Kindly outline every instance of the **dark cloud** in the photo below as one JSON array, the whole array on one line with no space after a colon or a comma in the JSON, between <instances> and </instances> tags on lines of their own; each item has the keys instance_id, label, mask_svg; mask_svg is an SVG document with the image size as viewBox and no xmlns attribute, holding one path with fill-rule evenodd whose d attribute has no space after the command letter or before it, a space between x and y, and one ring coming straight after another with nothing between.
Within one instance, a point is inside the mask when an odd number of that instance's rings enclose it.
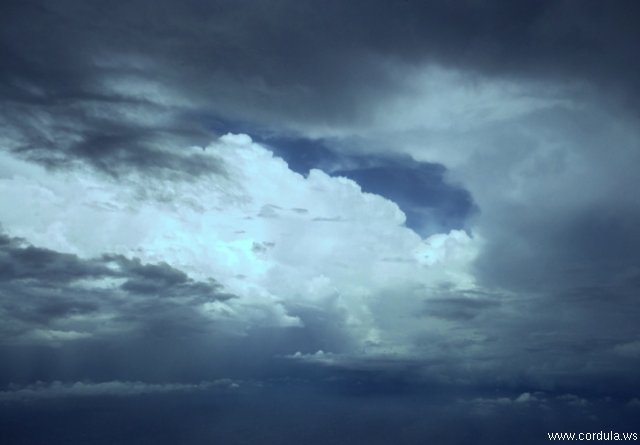
<instances>
[{"instance_id":1,"label":"dark cloud","mask_svg":"<svg viewBox=\"0 0 640 445\"><path fill-rule=\"evenodd\" d=\"M476 274L483 286L506 289L518 295L539 299L541 318L546 308L563 307L569 324L575 327L593 323L599 316L598 330L604 338L630 322L621 319L636 313L637 302L630 296L637 294L637 268L640 237L634 228L640 223L637 195L627 193L636 176L627 167L638 165L637 127L626 120L624 131L608 120L606 111L581 111L569 117L566 111L555 110L531 120L529 128L536 134L545 134L550 137L529 147L510 160L507 155L478 156L477 169L484 174L495 172L490 181L481 173L475 180L477 186L471 187L483 215L475 221L474 229L485 236L486 242L475 264ZM582 295L583 300L567 299L567 295ZM625 118L613 118L617 123L624 122ZM623 335L636 336L629 331Z\"/></svg>"},{"instance_id":2,"label":"dark cloud","mask_svg":"<svg viewBox=\"0 0 640 445\"><path fill-rule=\"evenodd\" d=\"M500 300L491 299L455 297L449 298L431 298L425 301L425 315L460 321L466 321L475 318L487 310L494 308L500 304Z\"/></svg>"},{"instance_id":3,"label":"dark cloud","mask_svg":"<svg viewBox=\"0 0 640 445\"><path fill-rule=\"evenodd\" d=\"M512 219L501 235L493 238L491 243L483 253L484 257L492 261L479 261L478 266L486 280L500 285L522 289L542 289L578 286L626 286L631 289L635 289L635 266L640 260L640 237L634 227L640 222L640 215L634 209L616 208L617 204L610 204L596 208L589 208L576 214L550 214L539 217L554 219L546 224L535 220L531 215L538 210L531 208L511 211Z\"/></svg>"},{"instance_id":4,"label":"dark cloud","mask_svg":"<svg viewBox=\"0 0 640 445\"><path fill-rule=\"evenodd\" d=\"M216 282L193 281L187 274L164 263L144 264L138 260L109 254L92 260L35 247L21 240L3 235L0 239L2 258L12 258L12 271L4 271L0 285L2 326L0 407L7 437L22 437L24 443L37 443L43 433L75 444L99 432L108 439L103 422L128 425L135 439L165 436L171 429L172 439L186 443L234 437L242 424L248 441L268 430L276 443L293 436L288 425L297 424L299 437L321 439L348 436L350 441L388 442L393 437L405 443L422 443L428 436L456 443L468 436L455 433L454 424L486 433L489 443L496 443L496 431L510 440L522 437L523 424L535 435L530 441L535 444L547 430L629 428L635 419L633 398L639 390L633 372L640 357L630 342L638 315L631 294L606 303L597 288L547 299L472 292L458 294L443 288L438 296L429 295L419 316L424 319L444 319L453 329L440 337L432 333L414 343L430 350L428 360L419 355L416 359L349 357L346 326L325 312L300 305L290 311L305 321L305 328L252 328L241 336L226 333L194 310L199 302L231 299ZM92 331L93 337L67 339L59 333L70 328ZM299 358L323 356L325 363L288 356L294 350L303 351ZM86 431L76 421L84 415L96 430ZM85 286L108 279L120 280L109 287ZM52 336L24 338L25 332L53 332ZM229 375L243 381L236 387L220 379ZM84 324L66 325L62 322L74 317L85 318ZM153 416L164 420L161 427L148 424ZM100 405L103 418L87 415ZM260 419L246 431L246 418ZM53 413L62 413L55 422L47 421ZM333 427L317 429L318 421ZM116 313L111 320L99 317ZM53 272L66 269L59 277ZM318 355L317 350L333 351ZM270 408L279 405L277 414Z\"/></svg>"},{"instance_id":5,"label":"dark cloud","mask_svg":"<svg viewBox=\"0 0 640 445\"><path fill-rule=\"evenodd\" d=\"M294 370L279 359L296 351L312 355L319 350L350 354L348 325L334 314L302 306L289 308L290 314L304 320L304 328L251 328L242 336L224 333L224 325L207 319L197 308L203 303L234 298L214 282L195 281L181 271L163 263L143 264L139 260L111 255L85 260L76 256L30 246L22 240L3 236L0 241L3 261L12 266L4 268L0 285L4 366L0 370L2 381L31 381L35 379L143 379L178 378L196 382L210 375L220 378L229 373L246 379L258 375L296 375ZM640 359L639 346L633 343L637 329L634 321L640 316L634 293L627 286L617 287L581 287L561 294L526 295L495 295L471 292L461 294L444 289L435 295L427 294L420 314L427 328L433 319L447 320L449 328L442 332L426 330L424 335L413 339L415 351L422 351L413 362L390 357L386 360L356 356L346 361L335 354L337 370L369 371L352 390L358 392L400 391L407 385L426 380L542 390L561 388L570 391L598 388L603 393L630 394L638 386L633 371ZM307 369L299 377L310 377L315 374ZM118 281L100 286L106 279ZM344 384L351 385L351 376Z\"/></svg>"},{"instance_id":6,"label":"dark cloud","mask_svg":"<svg viewBox=\"0 0 640 445\"><path fill-rule=\"evenodd\" d=\"M209 297L219 300L233 297L222 292L219 284L212 280L208 282L198 282L191 279L183 272L164 263L154 264L142 264L139 259L129 259L121 255L105 255L99 258L84 260L75 255L62 253L29 245L21 239L0 235L0 259L2 267L0 278L6 285L18 283L27 287L54 289L58 286L72 286L79 280L123 279L120 289L133 294L161 297L168 296L196 296Z\"/></svg>"},{"instance_id":7,"label":"dark cloud","mask_svg":"<svg viewBox=\"0 0 640 445\"><path fill-rule=\"evenodd\" d=\"M565 393L466 391L448 393L414 385L409 391L371 394L341 392L342 382L318 384L292 380L267 382L257 385L241 383L235 390L217 386L195 390L141 391L144 385L119 385L133 394L118 397L96 394L91 396L37 400L26 403L1 403L0 408L3 431L7 440L29 444L52 440L68 443L138 443L150 440L157 444L174 443L195 444L205 442L287 444L299 443L320 444L332 441L379 444L420 444L426 441L447 444L467 443L492 444L524 443L533 444L548 441L547 433L560 431L583 432L634 432L637 408L629 407L626 399L594 397ZM74 384L66 387L92 388L90 384ZM351 390L359 384L355 377L348 386Z\"/></svg>"},{"instance_id":8,"label":"dark cloud","mask_svg":"<svg viewBox=\"0 0 640 445\"><path fill-rule=\"evenodd\" d=\"M86 160L103 169L163 167L193 172L214 168L198 159L186 161L157 147L205 144L216 121L212 116L252 123L251 128L268 133L289 133L297 128L349 125L366 122L372 104L403 90L402 80L388 74L387 64L409 67L432 62L489 75L567 80L627 91L621 98L635 97L638 87L634 54L639 37L634 19L638 6L633 2L582 2L578 9L570 2L451 2L380 1L372 2L325 2L321 11L308 2L281 1L267 6L260 2L162 2L153 6L141 0L117 8L102 2L3 2L1 42L3 125L9 128L10 147L44 162L63 165L74 159Z\"/></svg>"},{"instance_id":9,"label":"dark cloud","mask_svg":"<svg viewBox=\"0 0 640 445\"><path fill-rule=\"evenodd\" d=\"M13 382L29 383L38 380L143 380L156 382L168 379L197 383L203 380L226 377L230 374L244 378L255 378L256 373L267 376L285 373L280 358L297 350L314 351L320 348L339 351L348 348L348 332L342 321L331 318L321 311L303 307L292 308L293 314L304 318L306 326L291 328L253 326L250 321L213 320L203 312L203 305L237 299L214 280L200 281L192 279L184 272L165 263L146 263L119 255L109 255L88 259L33 246L20 239L2 235L0 239L0 257L3 266L0 278L0 357L0 386ZM267 249L274 247L268 242L259 245Z\"/></svg>"},{"instance_id":10,"label":"dark cloud","mask_svg":"<svg viewBox=\"0 0 640 445\"><path fill-rule=\"evenodd\" d=\"M4 282L9 282L17 280L35 280L49 286L64 284L82 278L106 276L112 273L98 261L82 261L75 255L59 253L46 249L39 248L28 245L25 241L0 234L0 278Z\"/></svg>"},{"instance_id":11,"label":"dark cloud","mask_svg":"<svg viewBox=\"0 0 640 445\"><path fill-rule=\"evenodd\" d=\"M296 327L253 326L251 322L209 318L201 307L237 299L216 281L195 279L174 265L109 255L87 258L30 245L28 241L0 235L0 385L18 382L23 390L37 380L73 382L145 381L151 384L210 381L227 376L261 379L265 389L251 394L145 395L127 404L90 398L81 403L0 407L8 442L121 443L283 442L440 443L539 443L547 430L631 428L640 389L635 371L640 364L637 320L640 253L638 183L639 14L638 2L564 1L332 1L213 1L53 2L6 0L0 7L0 148L52 168L88 166L121 179L130 173L187 181L194 175L224 175L228 167L214 157L182 148L205 145L227 131L246 132L284 158L292 170L304 174L314 167L355 180L364 190L390 198L406 213L408 226L423 235L461 227L482 242L473 275L483 292L447 289L418 289L420 306L406 319L396 319L394 310L405 304L405 288L384 289L389 304L371 315L373 323L388 323L411 355L410 359L354 352L349 313L291 304L285 309L304 323ZM277 221L308 211L265 205L257 215ZM249 249L263 259L282 251L266 237L250 241ZM435 66L460 74L452 80L428 82L421 77ZM329 209L313 219L335 230L345 222ZM389 256L384 264L385 270L413 258ZM422 332L403 337L405 324L421 323ZM438 96L440 86L461 94ZM448 110L450 96L462 110ZM414 103L435 108L431 115ZM478 104L464 97L478 93ZM167 184L167 202L175 198ZM523 438L523 429L537 432Z\"/></svg>"},{"instance_id":12,"label":"dark cloud","mask_svg":"<svg viewBox=\"0 0 640 445\"><path fill-rule=\"evenodd\" d=\"M143 265L139 260L110 255L92 259L83 259L71 254L66 254L31 246L20 240L1 235L0 257L4 265L0 279L0 317L2 321L2 350L6 361L23 361L26 366L34 366L27 354L20 359L21 351L54 348L53 355L79 354L78 364L93 360L100 363L98 347L119 348L118 357L125 349L133 348L132 353L140 353L156 338L193 338L215 330L214 324L199 311L198 307L208 302L229 300L235 296L224 292L220 284L212 280L206 282L193 280L184 273L164 263ZM90 376L92 371L79 364L76 370L80 376ZM2 379L11 375L11 366L3 366ZM55 366L40 377L46 377L56 373ZM45 353L42 360L47 361Z\"/></svg>"}]
</instances>

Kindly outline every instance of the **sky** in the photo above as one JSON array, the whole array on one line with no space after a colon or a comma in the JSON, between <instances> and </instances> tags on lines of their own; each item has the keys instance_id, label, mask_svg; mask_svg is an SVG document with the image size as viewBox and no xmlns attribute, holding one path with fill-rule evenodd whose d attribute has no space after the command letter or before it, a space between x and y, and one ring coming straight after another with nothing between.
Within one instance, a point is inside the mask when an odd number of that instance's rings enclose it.
<instances>
[{"instance_id":1,"label":"sky","mask_svg":"<svg viewBox=\"0 0 640 445\"><path fill-rule=\"evenodd\" d=\"M640 107L638 2L560 1L272 0L136 0L131 2L6 0L0 7L0 436L6 444L177 444L226 443L463 444L542 443L550 432L635 432L640 411Z\"/></svg>"}]
</instances>

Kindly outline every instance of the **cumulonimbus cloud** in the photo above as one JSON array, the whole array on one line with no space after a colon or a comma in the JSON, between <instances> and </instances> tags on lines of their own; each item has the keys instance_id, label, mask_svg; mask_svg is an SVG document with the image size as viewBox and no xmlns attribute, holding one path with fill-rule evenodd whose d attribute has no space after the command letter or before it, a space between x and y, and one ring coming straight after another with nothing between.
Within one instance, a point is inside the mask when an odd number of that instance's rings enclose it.
<instances>
[{"instance_id":1,"label":"cumulonimbus cloud","mask_svg":"<svg viewBox=\"0 0 640 445\"><path fill-rule=\"evenodd\" d=\"M377 195L362 192L356 182L313 169L306 178L290 170L285 162L247 136L228 134L204 148L204 154L224 169L190 179L142 176L134 173L115 179L83 169L50 171L7 155L0 181L2 222L8 235L23 237L35 245L87 259L116 254L116 258L139 258L141 271L146 263L163 263L177 271L168 278L203 282L214 279L239 298L219 298L199 304L203 315L241 331L257 326L304 326L304 320L298 315L307 310L325 311L349 332L354 344L405 352L421 322L410 317L423 310L422 302L436 288L471 289L475 283L469 267L478 250L478 242L462 231L439 234L423 239L404 225L405 217L396 204ZM167 288L141 275L129 278L122 289L140 294L168 292ZM16 199L23 203L17 210L11 203ZM202 149L194 147L185 156ZM398 322L405 316L411 321Z\"/></svg>"}]
</instances>

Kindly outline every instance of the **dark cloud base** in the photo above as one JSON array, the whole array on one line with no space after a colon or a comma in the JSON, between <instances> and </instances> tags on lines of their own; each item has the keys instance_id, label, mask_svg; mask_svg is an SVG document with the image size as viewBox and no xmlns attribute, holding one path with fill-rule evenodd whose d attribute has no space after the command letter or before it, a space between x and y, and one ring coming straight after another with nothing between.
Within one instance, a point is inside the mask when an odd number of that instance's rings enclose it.
<instances>
[{"instance_id":1,"label":"dark cloud base","mask_svg":"<svg viewBox=\"0 0 640 445\"><path fill-rule=\"evenodd\" d=\"M296 134L301 126L327 126L367 122L370 106L403 90L403 86L383 69L382 61L407 68L426 63L436 63L487 76L585 83L605 90L637 112L638 80L635 54L639 37L634 18L638 16L637 2L581 2L579 9L568 2L535 1L511 2L421 2L407 1L327 2L321 12L310 3L284 1L269 7L260 2L167 2L151 7L142 0L115 9L101 1L91 3L68 1L59 3L4 1L0 18L0 99L3 105L0 120L11 132L12 149L47 164L64 166L79 160L114 173L124 168L200 170L200 162L184 162L156 148L167 141L179 146L207 143L212 128L220 125L213 116L223 116L226 121L244 121L278 135ZM118 82L130 88L113 89Z\"/></svg>"},{"instance_id":2,"label":"dark cloud base","mask_svg":"<svg viewBox=\"0 0 640 445\"><path fill-rule=\"evenodd\" d=\"M356 444L451 444L474 443L479 444L546 443L546 432L564 431L573 432L634 432L639 408L617 400L586 401L574 395L463 394L429 394L419 388L400 394L355 395L309 383L280 383L241 386L233 390L207 390L199 392L113 397L74 398L20 402L0 402L0 425L4 444L64 443L69 444L198 444L205 443L320 444L333 443Z\"/></svg>"},{"instance_id":3,"label":"dark cloud base","mask_svg":"<svg viewBox=\"0 0 640 445\"><path fill-rule=\"evenodd\" d=\"M243 336L231 335L197 313L194 306L201 301L225 301L231 298L217 282L198 282L165 263L144 264L137 260L110 255L89 259L32 246L23 241L3 235L0 239L0 262L3 266L0 293L4 322L3 343L0 347L0 429L4 443L126 444L273 443L420 444L424 443L535 444L545 441L547 431L633 432L640 407L635 376L622 366L634 367L635 359L611 361L616 370L601 364L589 375L584 369L556 376L540 371L518 376L517 366L528 368L532 360L573 360L579 365L611 345L568 341L573 334L513 344L504 339L491 350L507 354L502 371L474 369L474 360L457 355L447 348L466 347L432 337L424 341L439 343L446 355L412 362L360 360L330 366L295 361L286 356L296 349L311 353L319 349L339 352L342 339L338 329L328 330L319 314L292 307L292 312L305 320L305 328L252 329ZM473 326L510 303L496 295L453 296L444 291L426 301L423 315ZM94 315L102 311L118 313L116 330L70 341L21 344L12 341L33 329L59 329L59 321L74 315ZM87 293L81 282L118 277L120 285L110 290ZM547 326L523 325L520 329L549 332ZM206 381L231 377L224 385L208 385ZM535 381L544 375L550 381ZM510 329L498 326L499 333Z\"/></svg>"}]
</instances>

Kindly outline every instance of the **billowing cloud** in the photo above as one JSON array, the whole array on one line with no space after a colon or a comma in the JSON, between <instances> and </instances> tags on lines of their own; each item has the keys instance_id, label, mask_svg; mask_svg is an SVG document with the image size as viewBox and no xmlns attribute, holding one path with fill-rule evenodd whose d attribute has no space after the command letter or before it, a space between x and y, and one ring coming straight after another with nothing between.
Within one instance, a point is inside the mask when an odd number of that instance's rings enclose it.
<instances>
[{"instance_id":1,"label":"billowing cloud","mask_svg":"<svg viewBox=\"0 0 640 445\"><path fill-rule=\"evenodd\" d=\"M481 214L475 227L482 237L457 230L423 238L405 226L405 216L394 202L363 191L354 181L312 169L306 177L290 170L285 162L244 134L228 134L204 148L185 150L184 157L198 152L223 169L190 178L142 175L134 172L114 178L89 169L51 170L4 155L2 219L6 233L27 239L37 247L9 248L9 263L17 280L24 274L44 282L50 280L72 297L53 309L43 290L32 290L34 306L23 312L32 317L39 313L45 324L29 326L28 341L55 344L84 341L97 334L83 324L64 320L107 317L114 322L101 321L98 338L115 331L110 341L122 342L125 332L135 332L143 348L157 329L186 334L196 344L207 343L207 332L219 338L230 357L257 347L261 335L273 336L275 344L259 353L326 365L379 369L413 362L426 375L450 381L503 379L513 385L534 381L541 385L569 385L576 370L586 378L601 373L618 375L621 383L630 383L623 368L638 358L618 351L635 329L625 321L637 313L627 287L621 287L615 301L602 297L602 288L556 286L554 293L538 295L489 279L485 268L515 257L487 257L502 236L486 224L494 216ZM607 357L609 365L589 366L592 356ZM593 321L605 314L600 334L590 331ZM102 299L76 297L83 287ZM26 204L15 212L12 203L17 199ZM557 311L547 312L547 305L554 304ZM129 295L126 305L117 295ZM242 337L241 346L229 338ZM19 310L9 315L18 320ZM507 357L516 358L505 367ZM518 278L513 273L502 280Z\"/></svg>"},{"instance_id":2,"label":"billowing cloud","mask_svg":"<svg viewBox=\"0 0 640 445\"><path fill-rule=\"evenodd\" d=\"M216 172L200 177L175 179L151 178L133 174L114 179L84 171L52 171L8 157L0 185L3 191L2 220L6 231L44 247L70 253L62 254L31 247L9 252L14 278L24 269L35 278L69 281L84 277L86 286L101 287L90 280L126 278L117 289L141 296L186 295L192 300L207 290L207 280L216 280L238 298L225 299L215 290L213 301L200 303L201 314L242 331L258 326L305 326L300 314L306 311L323 311L346 329L355 349L365 346L408 352L415 329L419 329L419 321L398 321L421 310L422 301L438 288L471 289L475 281L467 270L475 255L477 242L460 230L423 239L404 225L405 217L396 204L376 195L364 193L354 181L312 170L306 178L290 170L285 162L244 135L227 135L207 147L190 149L212 158L214 164L224 166L224 175ZM11 210L14 199L24 202L20 214ZM77 255L84 258L100 258L82 262ZM108 282L100 292L110 289Z\"/></svg>"}]
</instances>

